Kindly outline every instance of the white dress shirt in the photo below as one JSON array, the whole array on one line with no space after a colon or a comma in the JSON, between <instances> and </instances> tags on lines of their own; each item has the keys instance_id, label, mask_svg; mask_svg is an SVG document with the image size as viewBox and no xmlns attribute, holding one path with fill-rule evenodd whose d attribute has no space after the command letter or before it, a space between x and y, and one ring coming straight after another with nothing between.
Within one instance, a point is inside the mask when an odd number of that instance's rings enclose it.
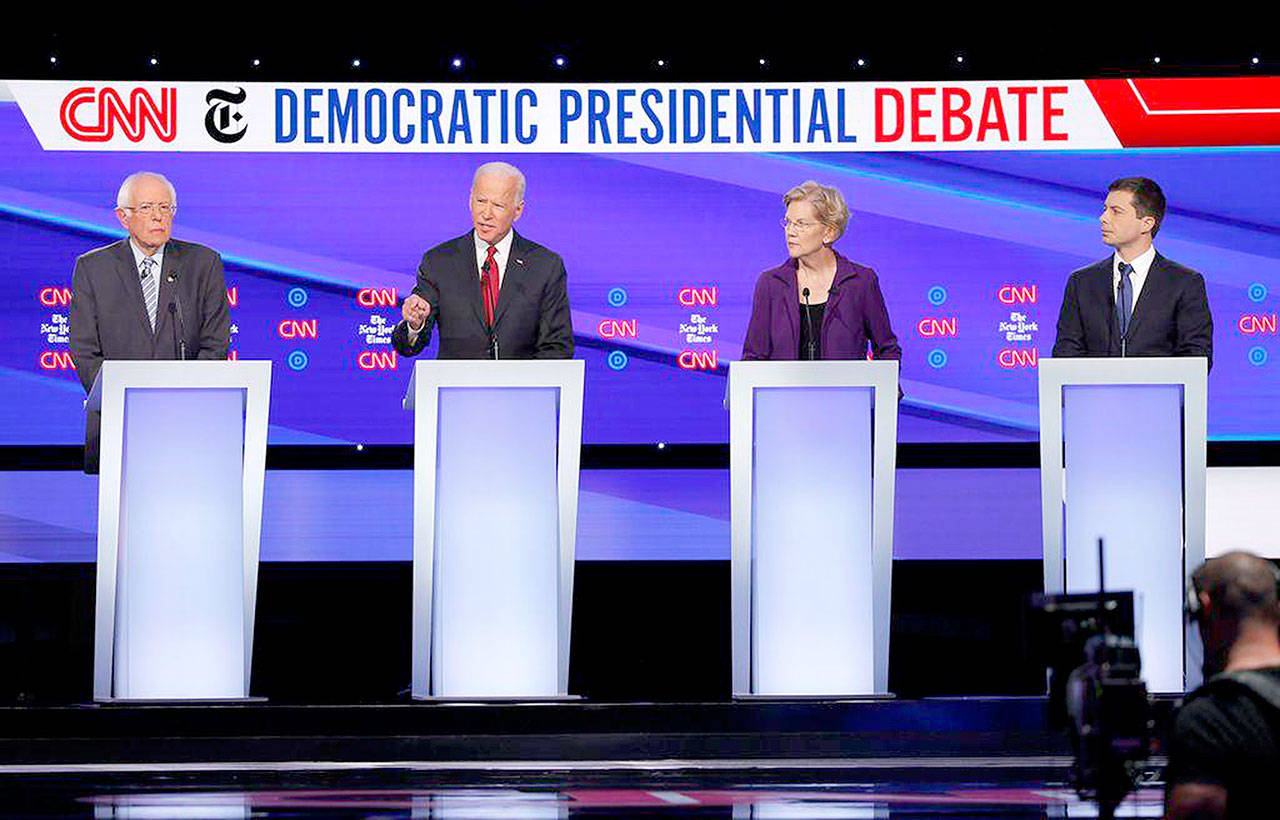
<instances>
[{"instance_id":1,"label":"white dress shirt","mask_svg":"<svg viewBox=\"0 0 1280 820\"><path fill-rule=\"evenodd\" d=\"M1129 263L1134 268L1129 277L1133 290L1133 300L1132 305L1136 308L1141 291L1150 268L1154 260L1156 253L1154 246L1152 246ZM1119 297L1119 284L1121 279L1119 264L1124 261L1117 250L1113 255L1113 295L1118 303Z\"/></svg>"}]
</instances>

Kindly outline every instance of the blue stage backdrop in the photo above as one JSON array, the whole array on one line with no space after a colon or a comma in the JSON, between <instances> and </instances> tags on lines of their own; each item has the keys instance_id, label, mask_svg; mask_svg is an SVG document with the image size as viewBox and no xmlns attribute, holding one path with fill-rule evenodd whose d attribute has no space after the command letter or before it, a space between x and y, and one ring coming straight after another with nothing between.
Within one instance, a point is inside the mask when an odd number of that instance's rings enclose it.
<instances>
[{"instance_id":1,"label":"blue stage backdrop","mask_svg":"<svg viewBox=\"0 0 1280 820\"><path fill-rule=\"evenodd\" d=\"M43 151L16 102L0 102L0 444L74 444L83 440L82 392L65 344L70 281L75 256L123 236L111 209L122 178L143 168L168 175L179 191L175 237L209 244L223 253L232 312L234 356L274 361L270 440L274 443L409 443L412 424L400 404L412 363L393 354L388 340L423 250L468 230L467 193L473 169L488 159L512 160L528 177L527 209L516 229L562 254L566 261L578 356L587 362L584 443L725 442L729 424L722 406L727 362L738 358L756 276L784 260L781 194L809 178L841 187L854 213L838 251L877 270L903 353L900 441L1035 441L1036 361L1049 353L1067 273L1105 256L1097 220L1108 181L1140 174L1160 181L1172 205L1156 244L1162 253L1204 273L1215 321L1215 363L1209 380L1211 439L1280 438L1277 315L1280 304L1280 150L1262 148L906 153L574 153L487 154L116 152ZM727 557L727 489L723 474L584 474L583 541L592 557ZM1008 525L943 541L913 523L967 516L952 502L922 504L938 516L900 521L898 552L903 557L1031 557L1038 554L1035 478L1013 472L979 481L1018 510ZM9 505L0 515L10 560L89 560L83 540L92 526ZM268 486L264 558L335 557L332 547L303 539L271 548L272 504L289 497L289 510L318 509L289 495L327 482L298 476ZM407 558L408 508L398 502L354 521L402 519L402 527L336 553L339 557ZM372 473L362 486L371 504L407 493L399 478L379 486ZM900 478L899 510L924 498L923 483ZM687 551L653 543L654 533L678 532ZM15 493L26 478L7 476L2 485ZM76 505L93 493L71 488Z\"/></svg>"}]
</instances>

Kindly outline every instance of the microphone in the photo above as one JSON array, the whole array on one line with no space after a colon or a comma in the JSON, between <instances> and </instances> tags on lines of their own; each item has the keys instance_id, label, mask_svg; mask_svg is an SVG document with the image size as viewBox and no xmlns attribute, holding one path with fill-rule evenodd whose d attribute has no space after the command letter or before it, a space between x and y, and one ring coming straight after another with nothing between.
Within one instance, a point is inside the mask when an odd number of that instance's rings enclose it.
<instances>
[{"instance_id":1,"label":"microphone","mask_svg":"<svg viewBox=\"0 0 1280 820\"><path fill-rule=\"evenodd\" d=\"M808 330L808 359L811 361L815 360L815 339L809 303L810 289L806 286L802 291L805 307L805 317Z\"/></svg>"},{"instance_id":2,"label":"microphone","mask_svg":"<svg viewBox=\"0 0 1280 820\"><path fill-rule=\"evenodd\" d=\"M175 289L172 300L168 306L169 313L175 318L175 352L179 360L186 360L187 346L185 336L185 325L179 295ZM176 283L178 276L177 272L172 272L167 276L169 283Z\"/></svg>"}]
</instances>

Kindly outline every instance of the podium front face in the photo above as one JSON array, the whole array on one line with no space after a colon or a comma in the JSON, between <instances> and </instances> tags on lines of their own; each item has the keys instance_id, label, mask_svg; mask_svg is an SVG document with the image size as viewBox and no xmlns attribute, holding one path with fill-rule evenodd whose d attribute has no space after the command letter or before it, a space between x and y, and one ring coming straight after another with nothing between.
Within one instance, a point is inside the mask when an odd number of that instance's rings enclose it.
<instances>
[{"instance_id":1,"label":"podium front face","mask_svg":"<svg viewBox=\"0 0 1280 820\"><path fill-rule=\"evenodd\" d=\"M406 405L415 409L414 635L412 692L416 698L558 697L566 695L584 363L572 361L417 362Z\"/></svg>"},{"instance_id":2,"label":"podium front face","mask_svg":"<svg viewBox=\"0 0 1280 820\"><path fill-rule=\"evenodd\" d=\"M1135 624L1145 681L1152 692L1175 693L1198 683L1199 671L1191 658L1183 616L1186 577L1204 558L1204 527L1207 363L1202 359L1124 359L1044 359L1040 360L1042 497L1044 523L1045 591L1083 593L1099 591L1098 538L1104 541L1106 588L1135 591Z\"/></svg>"},{"instance_id":3,"label":"podium front face","mask_svg":"<svg viewBox=\"0 0 1280 820\"><path fill-rule=\"evenodd\" d=\"M886 694L897 401L897 362L829 362L733 362L730 377L734 692L740 696L842 696Z\"/></svg>"},{"instance_id":4,"label":"podium front face","mask_svg":"<svg viewBox=\"0 0 1280 820\"><path fill-rule=\"evenodd\" d=\"M101 379L102 441L99 513L98 584L95 659L95 699L104 700L234 699L248 697L270 362L108 362L104 363Z\"/></svg>"}]
</instances>

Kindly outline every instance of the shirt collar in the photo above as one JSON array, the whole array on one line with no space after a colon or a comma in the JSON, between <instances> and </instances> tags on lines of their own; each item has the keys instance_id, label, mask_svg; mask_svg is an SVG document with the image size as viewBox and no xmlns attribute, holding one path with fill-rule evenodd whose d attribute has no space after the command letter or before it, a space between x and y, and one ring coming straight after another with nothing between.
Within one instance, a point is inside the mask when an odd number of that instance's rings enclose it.
<instances>
[{"instance_id":1,"label":"shirt collar","mask_svg":"<svg viewBox=\"0 0 1280 820\"><path fill-rule=\"evenodd\" d=\"M509 229L504 237L497 242L494 246L496 249L496 256L499 262L499 266L502 267L509 255L513 240L514 234L514 229ZM482 260L487 256L489 244L473 232L473 238L478 258Z\"/></svg>"},{"instance_id":2,"label":"shirt collar","mask_svg":"<svg viewBox=\"0 0 1280 820\"><path fill-rule=\"evenodd\" d=\"M1154 261L1156 254L1153 244L1143 253L1130 262L1134 270L1131 275L1139 279L1144 280L1150 268ZM1118 280L1119 276L1119 265L1123 260L1117 250L1113 255L1113 277Z\"/></svg>"},{"instance_id":3,"label":"shirt collar","mask_svg":"<svg viewBox=\"0 0 1280 820\"><path fill-rule=\"evenodd\" d=\"M128 241L135 261L135 271L140 271L143 259L148 258L146 254L139 248L131 236ZM154 260L156 264L155 270L157 276L162 268L163 262L164 247L162 245L150 258Z\"/></svg>"}]
</instances>

